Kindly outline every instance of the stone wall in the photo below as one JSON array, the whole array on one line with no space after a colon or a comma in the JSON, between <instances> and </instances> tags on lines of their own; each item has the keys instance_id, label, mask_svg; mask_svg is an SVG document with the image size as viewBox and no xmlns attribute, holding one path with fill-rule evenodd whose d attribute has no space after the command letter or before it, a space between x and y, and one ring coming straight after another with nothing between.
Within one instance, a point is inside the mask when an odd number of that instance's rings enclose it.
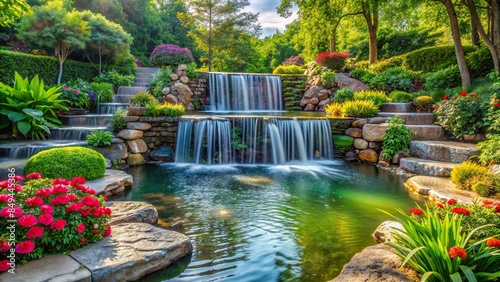
<instances>
[{"instance_id":1,"label":"stone wall","mask_svg":"<svg viewBox=\"0 0 500 282\"><path fill-rule=\"evenodd\" d=\"M285 110L290 111L301 111L302 109L300 106L300 101L302 98L305 90L307 77L303 75L281 75L283 94L284 104Z\"/></svg>"},{"instance_id":2,"label":"stone wall","mask_svg":"<svg viewBox=\"0 0 500 282\"><path fill-rule=\"evenodd\" d=\"M207 98L209 94L209 74L206 72L199 72L199 78L191 79L188 85L191 90L193 94L192 98L193 110L200 111L204 110L204 105Z\"/></svg>"}]
</instances>

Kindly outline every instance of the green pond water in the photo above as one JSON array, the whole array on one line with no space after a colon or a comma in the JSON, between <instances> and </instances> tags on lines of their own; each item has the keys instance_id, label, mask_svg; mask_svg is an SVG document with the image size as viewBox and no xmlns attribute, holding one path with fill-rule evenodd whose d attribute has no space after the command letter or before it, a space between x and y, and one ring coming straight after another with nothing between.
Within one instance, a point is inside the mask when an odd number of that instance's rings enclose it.
<instances>
[{"instance_id":1,"label":"green pond water","mask_svg":"<svg viewBox=\"0 0 500 282\"><path fill-rule=\"evenodd\" d=\"M375 244L370 235L382 221L391 219L377 209L382 209L394 213L396 208L407 210L420 200L413 197L403 186L406 178L388 173L370 165L352 164L339 161L304 165L270 166L201 166L170 164L130 168L127 172L134 176L134 185L131 190L110 200L126 200L145 201L152 204L158 209L161 227L185 234L191 238L194 248L193 254L172 265L141 280L142 281L326 281L335 278L353 255L367 246Z\"/></svg>"}]
</instances>

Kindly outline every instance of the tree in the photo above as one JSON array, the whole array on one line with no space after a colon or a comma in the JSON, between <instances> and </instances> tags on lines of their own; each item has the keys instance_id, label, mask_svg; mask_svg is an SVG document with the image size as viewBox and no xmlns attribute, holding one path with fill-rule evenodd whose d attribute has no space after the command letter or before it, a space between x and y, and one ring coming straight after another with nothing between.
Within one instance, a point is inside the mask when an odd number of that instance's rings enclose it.
<instances>
[{"instance_id":1,"label":"tree","mask_svg":"<svg viewBox=\"0 0 500 282\"><path fill-rule=\"evenodd\" d=\"M23 15L27 13L31 12L31 7L27 4L25 0L2 0L0 3L0 26L9 26L13 24L15 20L19 18Z\"/></svg>"},{"instance_id":2,"label":"tree","mask_svg":"<svg viewBox=\"0 0 500 282\"><path fill-rule=\"evenodd\" d=\"M54 52L59 61L59 71L57 80L57 84L61 83L64 62L70 53L77 49L83 49L90 34L90 31L86 22L82 20L82 14L76 11L68 12L62 8L58 9L47 6L40 6L33 9L34 13L27 16L22 19L19 25L19 37L33 45L54 50Z\"/></svg>"},{"instance_id":3,"label":"tree","mask_svg":"<svg viewBox=\"0 0 500 282\"><path fill-rule=\"evenodd\" d=\"M179 13L178 16L184 26L192 28L188 34L194 38L199 48L205 51L207 56L204 60L207 64L208 70L211 71L213 55L214 50L220 52L230 46L225 39L230 38L237 38L236 34L240 34L259 35L261 28L257 21L259 15L247 12L240 12L244 7L249 5L248 0L192 0L188 2L189 13Z\"/></svg>"}]
</instances>

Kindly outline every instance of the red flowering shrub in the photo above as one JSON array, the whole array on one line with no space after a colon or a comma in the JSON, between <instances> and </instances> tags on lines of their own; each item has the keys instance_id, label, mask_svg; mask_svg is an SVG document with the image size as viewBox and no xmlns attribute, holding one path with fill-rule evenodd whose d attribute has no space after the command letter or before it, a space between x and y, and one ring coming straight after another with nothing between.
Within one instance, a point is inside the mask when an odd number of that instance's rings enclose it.
<instances>
[{"instance_id":1,"label":"red flowering shrub","mask_svg":"<svg viewBox=\"0 0 500 282\"><path fill-rule=\"evenodd\" d=\"M465 215L470 215L470 211L464 208L457 207L452 209L452 213L460 214Z\"/></svg>"},{"instance_id":2,"label":"red flowering shrub","mask_svg":"<svg viewBox=\"0 0 500 282\"><path fill-rule=\"evenodd\" d=\"M337 52L323 52L319 54L318 55L315 60L318 64L327 68L335 71L339 71L344 67L345 63L346 60L349 56L348 52L341 53Z\"/></svg>"},{"instance_id":3,"label":"red flowering shrub","mask_svg":"<svg viewBox=\"0 0 500 282\"><path fill-rule=\"evenodd\" d=\"M176 66L179 64L188 64L194 61L191 51L185 48L182 48L176 45L172 44L161 44L156 47L150 55L149 59L152 65L157 67Z\"/></svg>"},{"instance_id":4,"label":"red flowering shrub","mask_svg":"<svg viewBox=\"0 0 500 282\"><path fill-rule=\"evenodd\" d=\"M22 192L12 193L8 190L9 186L2 183L0 190L0 217L4 218L0 222L0 272L10 269L8 257L14 250L16 263L37 259L47 255L59 253L66 253L90 243L97 242L103 237L111 235L111 229L107 223L112 211L104 206L106 200L101 196L96 196L93 189L83 186L87 180L81 177L76 177L71 180L59 178L53 180L43 177L38 173L31 173L27 176L28 180L24 187L20 185ZM8 229L13 223L7 220L17 220L14 229Z\"/></svg>"},{"instance_id":5,"label":"red flowering shrub","mask_svg":"<svg viewBox=\"0 0 500 282\"><path fill-rule=\"evenodd\" d=\"M413 208L409 210L410 213L416 215L423 215L424 213L425 212L421 209L417 208Z\"/></svg>"}]
</instances>

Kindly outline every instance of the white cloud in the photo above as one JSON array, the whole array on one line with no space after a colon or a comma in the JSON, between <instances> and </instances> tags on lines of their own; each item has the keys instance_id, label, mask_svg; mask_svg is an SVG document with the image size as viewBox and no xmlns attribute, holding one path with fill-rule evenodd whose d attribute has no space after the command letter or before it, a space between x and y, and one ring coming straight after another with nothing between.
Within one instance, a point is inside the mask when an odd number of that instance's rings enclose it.
<instances>
[{"instance_id":1,"label":"white cloud","mask_svg":"<svg viewBox=\"0 0 500 282\"><path fill-rule=\"evenodd\" d=\"M292 9L294 12L292 16L288 18L284 18L279 16L277 12L277 8L280 4L280 0L273 0L269 1L263 0L250 0L250 6L246 6L245 10L253 13L259 13L259 22L263 28L262 37L274 34L277 28L281 32L285 31L285 26L293 21L297 17L296 12L295 14L296 9Z\"/></svg>"}]
</instances>

